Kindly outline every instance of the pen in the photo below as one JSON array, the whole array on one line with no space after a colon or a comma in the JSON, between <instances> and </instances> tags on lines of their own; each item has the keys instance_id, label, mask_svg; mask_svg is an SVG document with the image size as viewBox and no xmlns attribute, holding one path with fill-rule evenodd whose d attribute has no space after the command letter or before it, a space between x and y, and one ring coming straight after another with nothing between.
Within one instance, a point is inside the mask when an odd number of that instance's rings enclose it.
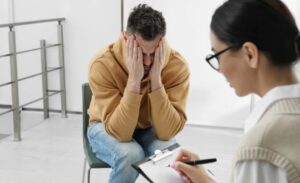
<instances>
[{"instance_id":1,"label":"pen","mask_svg":"<svg viewBox=\"0 0 300 183\"><path fill-rule=\"evenodd\" d=\"M189 165L194 165L192 166L197 165L211 163L215 162L218 160L215 158L212 158L210 159L193 160L187 160L182 162ZM171 167L170 163L168 166L167 164L167 167Z\"/></svg>"},{"instance_id":2,"label":"pen","mask_svg":"<svg viewBox=\"0 0 300 183\"><path fill-rule=\"evenodd\" d=\"M215 158L211 158L213 159L206 159L196 160L192 160L182 161L186 164L191 165L195 165L204 164L216 162L218 160Z\"/></svg>"}]
</instances>

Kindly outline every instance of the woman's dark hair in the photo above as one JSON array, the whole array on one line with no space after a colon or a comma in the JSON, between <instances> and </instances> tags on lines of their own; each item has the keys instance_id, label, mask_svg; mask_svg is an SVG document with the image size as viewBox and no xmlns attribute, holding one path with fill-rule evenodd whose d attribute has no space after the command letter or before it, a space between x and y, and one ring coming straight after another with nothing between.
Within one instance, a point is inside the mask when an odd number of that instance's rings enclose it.
<instances>
[{"instance_id":1,"label":"woman's dark hair","mask_svg":"<svg viewBox=\"0 0 300 183\"><path fill-rule=\"evenodd\" d=\"M216 10L212 18L211 25L211 29L218 39L229 45L234 45L241 44L248 41L253 43L269 58L273 65L282 66L293 64L300 57L300 39L299 30L291 13L286 6L286 5L279 0L228 0Z\"/></svg>"},{"instance_id":2,"label":"woman's dark hair","mask_svg":"<svg viewBox=\"0 0 300 183\"><path fill-rule=\"evenodd\" d=\"M130 34L139 33L142 37L145 40L149 41L153 40L159 35L165 36L166 32L166 23L164 18L162 15L162 13L157 11L153 9L149 6L145 4L138 4L140 5L136 6L130 14L128 19L127 26L127 32Z\"/></svg>"}]
</instances>

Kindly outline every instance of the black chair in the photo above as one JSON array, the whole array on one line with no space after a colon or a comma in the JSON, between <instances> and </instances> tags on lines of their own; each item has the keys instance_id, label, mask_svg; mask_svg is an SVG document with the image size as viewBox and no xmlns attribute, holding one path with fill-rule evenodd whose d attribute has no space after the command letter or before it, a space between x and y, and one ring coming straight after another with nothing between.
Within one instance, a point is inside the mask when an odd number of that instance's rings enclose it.
<instances>
[{"instance_id":1,"label":"black chair","mask_svg":"<svg viewBox=\"0 0 300 183\"><path fill-rule=\"evenodd\" d=\"M85 155L83 172L82 181L82 183L86 182L85 181L85 174L86 168L86 164L87 162L89 166L88 173L88 183L90 183L90 172L92 168L110 168L110 166L104 162L98 159L92 151L92 150L87 137L87 130L89 123L88 124L89 119L89 115L87 114L87 110L90 104L92 93L88 83L84 83L83 85L82 83L82 93L83 119L83 146Z\"/></svg>"}]
</instances>

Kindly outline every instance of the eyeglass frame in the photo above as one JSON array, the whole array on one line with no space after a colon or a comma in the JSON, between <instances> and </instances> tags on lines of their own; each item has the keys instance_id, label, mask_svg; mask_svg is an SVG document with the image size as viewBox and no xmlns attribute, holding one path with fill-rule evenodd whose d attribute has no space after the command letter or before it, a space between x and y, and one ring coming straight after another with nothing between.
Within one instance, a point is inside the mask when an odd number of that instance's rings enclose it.
<instances>
[{"instance_id":1,"label":"eyeglass frame","mask_svg":"<svg viewBox=\"0 0 300 183\"><path fill-rule=\"evenodd\" d=\"M216 68L215 67L210 61L214 58L216 58L216 59L218 62L219 64L219 59L217 57L223 53L233 48L237 48L241 46L243 44L235 44L237 45L230 46L214 54L208 54L205 59L206 61L214 70L219 71L219 70L220 69Z\"/></svg>"}]
</instances>

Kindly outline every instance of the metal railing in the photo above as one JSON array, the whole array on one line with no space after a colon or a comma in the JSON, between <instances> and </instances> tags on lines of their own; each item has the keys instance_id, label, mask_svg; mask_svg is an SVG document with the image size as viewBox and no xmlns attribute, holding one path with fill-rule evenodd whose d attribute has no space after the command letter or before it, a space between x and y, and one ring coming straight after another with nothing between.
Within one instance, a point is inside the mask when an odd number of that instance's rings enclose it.
<instances>
[{"instance_id":1,"label":"metal railing","mask_svg":"<svg viewBox=\"0 0 300 183\"><path fill-rule=\"evenodd\" d=\"M11 91L12 105L0 104L0 108L7 110L1 112L0 116L8 113L13 111L13 137L14 141L20 141L21 139L20 111L26 106L39 101L43 100L43 106L44 118L49 118L49 97L61 93L61 111L63 117L67 117L66 102L65 76L64 53L63 30L63 26L61 22L66 20L64 18L58 18L54 19L49 19L32 21L12 23L6 24L0 24L0 28L9 28L8 36L9 40L9 54L0 55L0 59L3 57L10 57L10 68L11 80L12 81L0 84L0 87L11 85ZM58 22L57 28L58 44L46 45L46 40L40 40L40 46L41 47L22 51L16 51L16 38L15 34L14 27L18 26L34 24L45 23L48 22ZM18 78L17 63L17 55L38 50L40 50L41 56L41 72L27 76L22 78ZM42 79L42 84L43 96L27 103L20 105L19 100L19 95L18 82L35 77L41 75ZM59 54L59 66L54 68L47 67L47 49L52 47L57 47ZM48 73L51 72L59 70L60 80L60 90L48 90Z\"/></svg>"}]
</instances>

